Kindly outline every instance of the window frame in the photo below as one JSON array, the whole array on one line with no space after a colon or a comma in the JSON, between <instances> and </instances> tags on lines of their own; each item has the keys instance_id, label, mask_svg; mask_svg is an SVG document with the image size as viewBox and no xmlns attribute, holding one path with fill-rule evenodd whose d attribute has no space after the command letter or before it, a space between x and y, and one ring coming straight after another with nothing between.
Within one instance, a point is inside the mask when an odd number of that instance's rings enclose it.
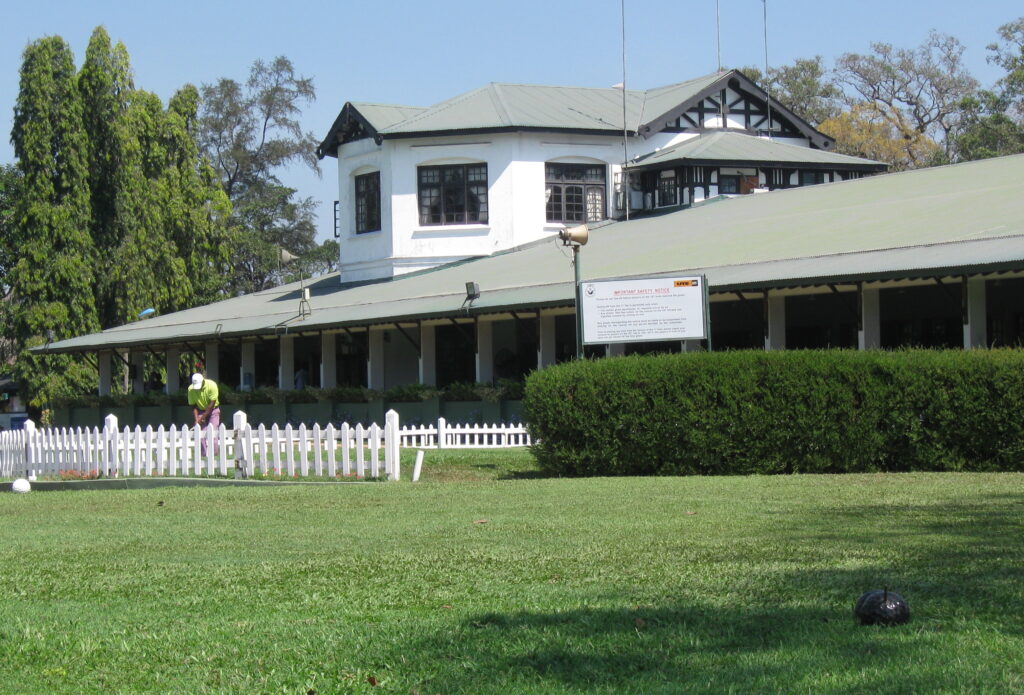
<instances>
[{"instance_id":1,"label":"window frame","mask_svg":"<svg viewBox=\"0 0 1024 695\"><path fill-rule=\"evenodd\" d=\"M381 215L381 181L380 170L354 176L354 222L356 234L361 234L381 231L382 227ZM361 189L361 184L370 184Z\"/></svg>"},{"instance_id":2,"label":"window frame","mask_svg":"<svg viewBox=\"0 0 1024 695\"><path fill-rule=\"evenodd\" d=\"M608 166L604 163L545 162L545 219L547 223L572 225L597 222L608 218ZM578 217L568 213L568 206L573 206L578 212ZM573 171L580 172L580 176L569 178L566 174ZM599 215L596 219L592 213L596 209ZM600 176L593 174L600 169Z\"/></svg>"},{"instance_id":3,"label":"window frame","mask_svg":"<svg viewBox=\"0 0 1024 695\"><path fill-rule=\"evenodd\" d=\"M418 218L420 226L487 225L489 220L489 190L488 167L486 162L435 165L422 165L417 167L417 192ZM428 180L430 174L436 174L436 180ZM455 180L452 175L460 173L461 179ZM461 206L456 204L459 197L463 200Z\"/></svg>"}]
</instances>

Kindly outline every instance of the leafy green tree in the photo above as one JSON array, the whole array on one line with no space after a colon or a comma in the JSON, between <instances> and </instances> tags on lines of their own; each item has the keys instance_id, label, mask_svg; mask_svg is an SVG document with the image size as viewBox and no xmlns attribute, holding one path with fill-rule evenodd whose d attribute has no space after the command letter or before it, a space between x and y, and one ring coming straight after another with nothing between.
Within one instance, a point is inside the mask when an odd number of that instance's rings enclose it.
<instances>
[{"instance_id":1,"label":"leafy green tree","mask_svg":"<svg viewBox=\"0 0 1024 695\"><path fill-rule=\"evenodd\" d=\"M834 81L823 64L821 55L812 58L798 59L791 65L785 65L777 68L769 66L767 83L762 71L755 67L742 68L742 72L763 88L770 89L771 95L795 114L814 126L839 115L842 110L842 91Z\"/></svg>"},{"instance_id":2,"label":"leafy green tree","mask_svg":"<svg viewBox=\"0 0 1024 695\"><path fill-rule=\"evenodd\" d=\"M965 99L974 95L979 85L963 65L962 56L964 49L957 38L932 31L922 45L915 49L899 49L885 43L873 43L870 54L846 53L837 60L835 73L837 81L852 91L847 98L850 105L863 103L876 112L872 122L886 122L896 134L910 144L902 153L913 167L928 166L937 162L934 158L919 159L917 145L924 136L939 144L947 161L952 155L954 145L953 136L962 123L964 114L961 106Z\"/></svg>"},{"instance_id":3,"label":"leafy green tree","mask_svg":"<svg viewBox=\"0 0 1024 695\"><path fill-rule=\"evenodd\" d=\"M3 319L20 352L16 369L36 405L95 383L95 371L67 357L40 357L23 350L28 347L126 323L150 306L164 313L205 303L226 295L231 244L230 204L215 174L196 143L199 97L197 89L188 85L173 97L165 110L157 95L134 88L127 50L120 44L112 45L106 31L99 27L91 38L84 63L76 77L71 51L58 36L37 41L26 49L12 139L18 159L15 197L9 222L6 215L0 267L11 300L3 304Z\"/></svg>"},{"instance_id":4,"label":"leafy green tree","mask_svg":"<svg viewBox=\"0 0 1024 695\"><path fill-rule=\"evenodd\" d=\"M94 31L79 78L89 147L93 215L92 236L105 270L97 279L96 298L102 326L116 326L133 319L143 308L152 307L162 312L185 308L213 299L224 287L228 243L224 194L213 184L211 170L200 158L190 125L195 124L196 89L187 87L165 111L158 96L133 87L128 52L120 42L114 47L102 26ZM219 209L220 214L194 214Z\"/></svg>"},{"instance_id":5,"label":"leafy green tree","mask_svg":"<svg viewBox=\"0 0 1024 695\"><path fill-rule=\"evenodd\" d=\"M17 250L14 243L15 234L14 227L16 205L21 193L21 175L15 165L0 165L0 370L5 371L16 355L16 344L13 339L13 328L8 275L17 259Z\"/></svg>"},{"instance_id":6,"label":"leafy green tree","mask_svg":"<svg viewBox=\"0 0 1024 695\"><path fill-rule=\"evenodd\" d=\"M977 97L964 100L965 123L955 139L956 158L963 160L971 160L1020 153L1024 152L1024 16L1000 27L998 31L1001 41L987 46L991 53L988 60L1006 70L1006 74L998 80L993 89L980 92Z\"/></svg>"},{"instance_id":7,"label":"leafy green tree","mask_svg":"<svg viewBox=\"0 0 1024 695\"><path fill-rule=\"evenodd\" d=\"M316 249L314 200L296 198L296 190L282 185L277 172L290 165L303 162L319 174L318 161L315 154L317 140L312 133L303 131L298 120L302 105L316 99L312 79L297 76L291 63L286 57L278 57L269 63L255 61L244 86L227 77L202 88L202 104L199 125L200 143L215 168L224 191L233 205L233 222L238 234L230 286L232 293L249 293L279 284L286 273L278 266L279 249L304 258Z\"/></svg>"},{"instance_id":8,"label":"leafy green tree","mask_svg":"<svg viewBox=\"0 0 1024 695\"><path fill-rule=\"evenodd\" d=\"M52 36L32 42L24 51L11 137L23 186L15 204L11 240L18 258L6 278L11 291L11 331L20 350L55 338L59 339L96 331L99 327L93 292L96 255L89 231L91 219L86 138L72 52L60 37ZM80 360L64 356L38 357L22 351L14 371L38 405L60 395L68 395L88 383L94 375Z\"/></svg>"}]
</instances>

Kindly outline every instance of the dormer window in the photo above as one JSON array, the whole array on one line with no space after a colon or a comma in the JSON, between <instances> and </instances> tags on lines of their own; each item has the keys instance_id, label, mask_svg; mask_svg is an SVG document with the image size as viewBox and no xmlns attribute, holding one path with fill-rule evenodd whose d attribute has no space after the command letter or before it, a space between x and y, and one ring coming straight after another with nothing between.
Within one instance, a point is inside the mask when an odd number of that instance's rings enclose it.
<instances>
[{"instance_id":1,"label":"dormer window","mask_svg":"<svg viewBox=\"0 0 1024 695\"><path fill-rule=\"evenodd\" d=\"M546 218L548 222L572 223L595 222L606 218L606 174L604 165L588 164L546 163L545 168L546 194Z\"/></svg>"},{"instance_id":2,"label":"dormer window","mask_svg":"<svg viewBox=\"0 0 1024 695\"><path fill-rule=\"evenodd\" d=\"M355 185L355 226L357 234L381 230L381 225L380 171L354 177Z\"/></svg>"},{"instance_id":3,"label":"dormer window","mask_svg":"<svg viewBox=\"0 0 1024 695\"><path fill-rule=\"evenodd\" d=\"M418 193L421 225L487 224L488 220L488 198L487 164L458 164L460 165L424 166L418 168Z\"/></svg>"}]
</instances>

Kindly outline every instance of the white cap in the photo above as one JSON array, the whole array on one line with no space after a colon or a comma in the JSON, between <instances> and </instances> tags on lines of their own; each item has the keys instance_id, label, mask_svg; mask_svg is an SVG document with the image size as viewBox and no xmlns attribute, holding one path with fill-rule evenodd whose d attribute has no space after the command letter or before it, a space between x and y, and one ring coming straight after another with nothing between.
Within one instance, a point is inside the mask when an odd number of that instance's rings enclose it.
<instances>
[{"instance_id":1,"label":"white cap","mask_svg":"<svg viewBox=\"0 0 1024 695\"><path fill-rule=\"evenodd\" d=\"M201 373L194 373L191 378L191 384L190 388L196 390L201 389L203 384L204 379Z\"/></svg>"}]
</instances>

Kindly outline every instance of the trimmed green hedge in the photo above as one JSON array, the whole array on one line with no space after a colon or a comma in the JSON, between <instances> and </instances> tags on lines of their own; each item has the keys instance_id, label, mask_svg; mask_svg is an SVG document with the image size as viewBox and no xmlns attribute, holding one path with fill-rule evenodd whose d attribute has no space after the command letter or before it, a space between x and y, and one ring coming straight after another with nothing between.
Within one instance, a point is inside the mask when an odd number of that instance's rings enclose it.
<instances>
[{"instance_id":1,"label":"trimmed green hedge","mask_svg":"<svg viewBox=\"0 0 1024 695\"><path fill-rule=\"evenodd\" d=\"M523 408L539 463L548 472L567 476L813 473L881 471L1024 471L1024 350L888 352L826 351L734 352L639 356L572 362L535 372L528 378Z\"/></svg>"}]
</instances>

